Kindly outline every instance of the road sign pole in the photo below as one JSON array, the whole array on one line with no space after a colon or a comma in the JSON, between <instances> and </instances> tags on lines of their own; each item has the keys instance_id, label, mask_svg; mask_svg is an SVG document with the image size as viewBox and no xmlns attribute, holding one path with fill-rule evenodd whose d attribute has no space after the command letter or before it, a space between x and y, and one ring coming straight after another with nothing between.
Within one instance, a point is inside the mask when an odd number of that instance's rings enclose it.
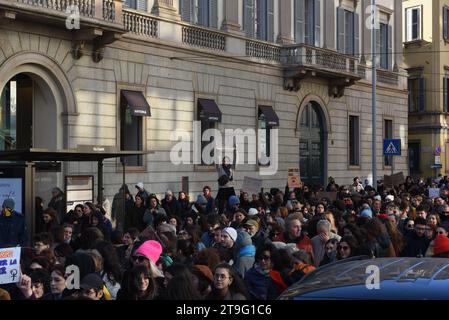
<instances>
[{"instance_id":1,"label":"road sign pole","mask_svg":"<svg viewBox=\"0 0 449 320\"><path fill-rule=\"evenodd\" d=\"M376 24L377 20L376 11L376 0L372 0L372 18L373 18L371 27L372 31L371 36L372 34L372 164L373 186L376 191L377 189L377 157L376 132L376 121L377 123L376 114L376 83L377 79L376 62Z\"/></svg>"},{"instance_id":2,"label":"road sign pole","mask_svg":"<svg viewBox=\"0 0 449 320\"><path fill-rule=\"evenodd\" d=\"M391 161L390 159L391 165L391 175L395 174L394 173L394 156L390 156Z\"/></svg>"}]
</instances>

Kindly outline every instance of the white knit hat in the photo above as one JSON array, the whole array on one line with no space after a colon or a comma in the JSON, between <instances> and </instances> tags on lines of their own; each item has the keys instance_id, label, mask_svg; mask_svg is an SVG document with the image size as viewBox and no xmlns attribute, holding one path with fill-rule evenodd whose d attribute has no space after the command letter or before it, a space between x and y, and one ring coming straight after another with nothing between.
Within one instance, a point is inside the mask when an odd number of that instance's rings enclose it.
<instances>
[{"instance_id":1,"label":"white knit hat","mask_svg":"<svg viewBox=\"0 0 449 320\"><path fill-rule=\"evenodd\" d=\"M237 239L237 232L234 228L230 227L227 227L223 229L222 232L227 233L231 239L235 242Z\"/></svg>"},{"instance_id":2,"label":"white knit hat","mask_svg":"<svg viewBox=\"0 0 449 320\"><path fill-rule=\"evenodd\" d=\"M248 216L253 216L258 214L259 213L257 209L253 208L250 208L248 212Z\"/></svg>"}]
</instances>

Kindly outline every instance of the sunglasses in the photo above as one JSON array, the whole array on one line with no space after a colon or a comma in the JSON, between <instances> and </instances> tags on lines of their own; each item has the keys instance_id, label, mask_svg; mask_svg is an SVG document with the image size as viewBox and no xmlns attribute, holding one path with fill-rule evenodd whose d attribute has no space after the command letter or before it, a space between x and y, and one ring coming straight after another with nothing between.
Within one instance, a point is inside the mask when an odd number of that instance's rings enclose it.
<instances>
[{"instance_id":1,"label":"sunglasses","mask_svg":"<svg viewBox=\"0 0 449 320\"><path fill-rule=\"evenodd\" d=\"M139 263L143 263L144 261L149 260L149 259L143 256L134 256L132 257L134 261L138 261Z\"/></svg>"},{"instance_id":2,"label":"sunglasses","mask_svg":"<svg viewBox=\"0 0 449 320\"><path fill-rule=\"evenodd\" d=\"M414 225L412 224L408 225L407 224L407 228L411 229L414 228Z\"/></svg>"},{"instance_id":3,"label":"sunglasses","mask_svg":"<svg viewBox=\"0 0 449 320\"><path fill-rule=\"evenodd\" d=\"M261 255L260 260L269 261L271 260L271 257L266 255L263 256L262 257Z\"/></svg>"},{"instance_id":4,"label":"sunglasses","mask_svg":"<svg viewBox=\"0 0 449 320\"><path fill-rule=\"evenodd\" d=\"M345 251L349 249L349 246L339 246L338 249L341 250Z\"/></svg>"}]
</instances>

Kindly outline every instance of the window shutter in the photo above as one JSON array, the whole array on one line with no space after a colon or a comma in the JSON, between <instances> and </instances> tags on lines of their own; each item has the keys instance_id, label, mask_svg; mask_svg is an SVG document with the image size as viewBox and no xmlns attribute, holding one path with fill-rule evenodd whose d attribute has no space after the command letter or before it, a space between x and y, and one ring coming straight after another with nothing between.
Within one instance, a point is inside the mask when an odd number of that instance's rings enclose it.
<instances>
[{"instance_id":1,"label":"window shutter","mask_svg":"<svg viewBox=\"0 0 449 320\"><path fill-rule=\"evenodd\" d=\"M449 39L448 28L448 9L447 7L443 7L443 36L444 40L448 40Z\"/></svg>"},{"instance_id":2,"label":"window shutter","mask_svg":"<svg viewBox=\"0 0 449 320\"><path fill-rule=\"evenodd\" d=\"M315 23L314 30L314 43L316 47L321 47L321 0L314 0L314 25Z\"/></svg>"},{"instance_id":3,"label":"window shutter","mask_svg":"<svg viewBox=\"0 0 449 320\"><path fill-rule=\"evenodd\" d=\"M191 20L191 0L180 0L180 9L181 17L183 21L190 22Z\"/></svg>"},{"instance_id":4,"label":"window shutter","mask_svg":"<svg viewBox=\"0 0 449 320\"><path fill-rule=\"evenodd\" d=\"M422 35L421 33L422 27L421 14L422 10L421 12L421 7L417 9L418 11L418 39L422 39Z\"/></svg>"},{"instance_id":5,"label":"window shutter","mask_svg":"<svg viewBox=\"0 0 449 320\"><path fill-rule=\"evenodd\" d=\"M419 78L418 84L419 100L419 109L418 109L420 112L425 110L425 79L423 78Z\"/></svg>"},{"instance_id":6,"label":"window shutter","mask_svg":"<svg viewBox=\"0 0 449 320\"><path fill-rule=\"evenodd\" d=\"M244 0L244 29L248 37L254 37L254 31L255 33L254 27L254 23L255 19L254 14L254 1L256 0Z\"/></svg>"},{"instance_id":7,"label":"window shutter","mask_svg":"<svg viewBox=\"0 0 449 320\"><path fill-rule=\"evenodd\" d=\"M262 40L266 40L267 34L267 14L266 1L268 0L256 0L256 8L257 12L256 17L256 23L257 31L256 29L257 37L257 38Z\"/></svg>"},{"instance_id":8,"label":"window shutter","mask_svg":"<svg viewBox=\"0 0 449 320\"><path fill-rule=\"evenodd\" d=\"M412 14L412 9L407 9L406 20L406 27L407 25L406 32L406 41L411 41L412 39L412 31L413 27Z\"/></svg>"},{"instance_id":9,"label":"window shutter","mask_svg":"<svg viewBox=\"0 0 449 320\"><path fill-rule=\"evenodd\" d=\"M295 9L294 7L295 13L295 42L298 43L304 43L305 41L305 24L304 26L305 20L305 0L295 0Z\"/></svg>"},{"instance_id":10,"label":"window shutter","mask_svg":"<svg viewBox=\"0 0 449 320\"><path fill-rule=\"evenodd\" d=\"M337 9L337 50L342 53L345 53L345 11L343 8L339 7Z\"/></svg>"},{"instance_id":11,"label":"window shutter","mask_svg":"<svg viewBox=\"0 0 449 320\"><path fill-rule=\"evenodd\" d=\"M388 25L388 33L387 37L388 45L387 57L388 61L388 70L392 70L393 68L393 56L394 58L393 51L393 27L390 25Z\"/></svg>"},{"instance_id":12,"label":"window shutter","mask_svg":"<svg viewBox=\"0 0 449 320\"><path fill-rule=\"evenodd\" d=\"M359 24L360 19L359 18L359 14L355 13L354 14L354 47L353 55L357 57L361 56L360 55L360 45L359 26L360 22Z\"/></svg>"},{"instance_id":13,"label":"window shutter","mask_svg":"<svg viewBox=\"0 0 449 320\"><path fill-rule=\"evenodd\" d=\"M209 25L207 26L214 28L218 28L218 0L209 0Z\"/></svg>"},{"instance_id":14,"label":"window shutter","mask_svg":"<svg viewBox=\"0 0 449 320\"><path fill-rule=\"evenodd\" d=\"M147 11L147 0L137 0L137 10L146 11Z\"/></svg>"},{"instance_id":15,"label":"window shutter","mask_svg":"<svg viewBox=\"0 0 449 320\"><path fill-rule=\"evenodd\" d=\"M375 29L376 41L376 67L380 67L381 48L381 34L382 30L381 29L377 29L376 31Z\"/></svg>"},{"instance_id":16,"label":"window shutter","mask_svg":"<svg viewBox=\"0 0 449 320\"><path fill-rule=\"evenodd\" d=\"M197 22L197 23L202 26L208 27L208 0L198 0Z\"/></svg>"},{"instance_id":17,"label":"window shutter","mask_svg":"<svg viewBox=\"0 0 449 320\"><path fill-rule=\"evenodd\" d=\"M274 0L267 0L267 36L266 40L272 42L274 42Z\"/></svg>"}]
</instances>

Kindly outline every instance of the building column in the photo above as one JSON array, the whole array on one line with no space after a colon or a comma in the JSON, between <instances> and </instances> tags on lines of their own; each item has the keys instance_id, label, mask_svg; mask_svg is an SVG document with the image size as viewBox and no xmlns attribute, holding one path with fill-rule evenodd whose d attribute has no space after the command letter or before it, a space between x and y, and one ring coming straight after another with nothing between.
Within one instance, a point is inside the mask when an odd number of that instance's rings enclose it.
<instances>
[{"instance_id":1,"label":"building column","mask_svg":"<svg viewBox=\"0 0 449 320\"><path fill-rule=\"evenodd\" d=\"M293 0L279 0L279 17L281 17L279 20L279 34L277 40L278 43L283 44L290 44L294 43L294 34L293 23L294 5Z\"/></svg>"},{"instance_id":2,"label":"building column","mask_svg":"<svg viewBox=\"0 0 449 320\"><path fill-rule=\"evenodd\" d=\"M171 19L179 21L181 20L181 18L176 6L174 4L174 0L154 0L154 3L152 8L151 13L162 17Z\"/></svg>"},{"instance_id":3,"label":"building column","mask_svg":"<svg viewBox=\"0 0 449 320\"><path fill-rule=\"evenodd\" d=\"M324 12L323 16L324 16L323 26L324 32L323 43L323 47L328 49L337 50L336 43L336 24L335 26L336 17L335 0L324 0Z\"/></svg>"},{"instance_id":4,"label":"building column","mask_svg":"<svg viewBox=\"0 0 449 320\"><path fill-rule=\"evenodd\" d=\"M226 0L224 1L223 2L223 20L221 28L223 30L232 33L242 34L241 26L239 23L239 1L237 0Z\"/></svg>"}]
</instances>

